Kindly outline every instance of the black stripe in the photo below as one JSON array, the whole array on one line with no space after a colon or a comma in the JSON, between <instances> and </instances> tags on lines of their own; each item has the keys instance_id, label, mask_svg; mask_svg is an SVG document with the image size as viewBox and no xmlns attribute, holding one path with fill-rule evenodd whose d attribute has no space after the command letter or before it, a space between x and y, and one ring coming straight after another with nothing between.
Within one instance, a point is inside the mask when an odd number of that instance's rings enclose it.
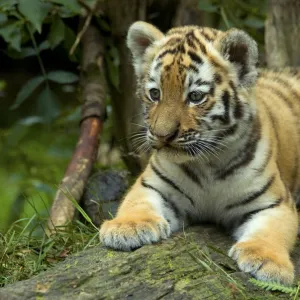
<instances>
[{"instance_id":1,"label":"black stripe","mask_svg":"<svg viewBox=\"0 0 300 300\"><path fill-rule=\"evenodd\" d=\"M191 64L188 66L188 69L196 73L198 73L199 70L198 69L195 65Z\"/></svg>"},{"instance_id":2,"label":"black stripe","mask_svg":"<svg viewBox=\"0 0 300 300\"><path fill-rule=\"evenodd\" d=\"M172 66L173 66L173 61L171 64L167 65L164 66L164 70L167 72L169 72L170 71ZM169 77L169 74L166 74L166 77Z\"/></svg>"},{"instance_id":3,"label":"black stripe","mask_svg":"<svg viewBox=\"0 0 300 300\"><path fill-rule=\"evenodd\" d=\"M194 42L195 36L193 32L194 31L191 31L187 33L186 36L186 41L189 46L194 49L196 49L196 46Z\"/></svg>"},{"instance_id":4,"label":"black stripe","mask_svg":"<svg viewBox=\"0 0 300 300\"><path fill-rule=\"evenodd\" d=\"M248 204L264 194L267 191L274 181L275 177L275 175L273 175L267 182L264 186L259 189L260 190L255 191L246 198L234 204L227 205L226 208L227 210L234 208Z\"/></svg>"},{"instance_id":5,"label":"black stripe","mask_svg":"<svg viewBox=\"0 0 300 300\"><path fill-rule=\"evenodd\" d=\"M225 91L224 92L222 96L222 100L224 107L225 111L224 118L224 123L228 124L230 121L229 113L230 107L229 98L229 94L227 90Z\"/></svg>"},{"instance_id":6,"label":"black stripe","mask_svg":"<svg viewBox=\"0 0 300 300\"><path fill-rule=\"evenodd\" d=\"M196 80L194 84L198 86L206 85L210 85L211 83L207 81L203 81L202 79L197 79L199 80Z\"/></svg>"},{"instance_id":7,"label":"black stripe","mask_svg":"<svg viewBox=\"0 0 300 300\"><path fill-rule=\"evenodd\" d=\"M162 61L159 61L156 65L154 69L155 69L156 72L162 65L163 64Z\"/></svg>"},{"instance_id":8,"label":"black stripe","mask_svg":"<svg viewBox=\"0 0 300 300\"><path fill-rule=\"evenodd\" d=\"M295 109L294 108L294 104L290 101L288 97L286 96L278 89L273 85L271 83L267 83L263 82L265 83L260 83L260 87L264 89L264 91L269 93L275 96L277 96L277 100L278 99L285 103L286 105L291 111L296 118L298 118L298 116L294 113Z\"/></svg>"},{"instance_id":9,"label":"black stripe","mask_svg":"<svg viewBox=\"0 0 300 300\"><path fill-rule=\"evenodd\" d=\"M201 50L204 55L208 54L207 53L205 45L203 45L202 42L201 44L199 40L199 45Z\"/></svg>"},{"instance_id":10,"label":"black stripe","mask_svg":"<svg viewBox=\"0 0 300 300\"><path fill-rule=\"evenodd\" d=\"M218 120L225 124L229 124L230 122L230 118L229 114L230 110L229 95L228 91L224 91L221 98L223 103L224 109L224 114L222 115L217 114L213 115L210 117L213 121Z\"/></svg>"},{"instance_id":11,"label":"black stripe","mask_svg":"<svg viewBox=\"0 0 300 300\"><path fill-rule=\"evenodd\" d=\"M168 49L164 51L160 54L159 55L157 58L158 59L160 59L169 54L175 54L177 51L177 47L173 49Z\"/></svg>"},{"instance_id":12,"label":"black stripe","mask_svg":"<svg viewBox=\"0 0 300 300\"><path fill-rule=\"evenodd\" d=\"M224 122L224 115L215 114L210 116L211 120L214 120L212 121L220 120L223 124Z\"/></svg>"},{"instance_id":13,"label":"black stripe","mask_svg":"<svg viewBox=\"0 0 300 300\"><path fill-rule=\"evenodd\" d=\"M207 52L205 47L199 40L195 35L194 31L190 31L186 36L187 40L187 42L192 48L196 48L195 45L195 43L199 46L203 54L206 54Z\"/></svg>"},{"instance_id":14,"label":"black stripe","mask_svg":"<svg viewBox=\"0 0 300 300\"><path fill-rule=\"evenodd\" d=\"M297 92L293 87L293 85L291 85L289 81L282 78L276 76L276 77L270 79L273 80L274 80L280 84L282 84L288 91L292 93L294 97L300 99L300 94L298 94L298 90Z\"/></svg>"},{"instance_id":15,"label":"black stripe","mask_svg":"<svg viewBox=\"0 0 300 300\"><path fill-rule=\"evenodd\" d=\"M169 39L169 41L164 45L173 46L181 42L182 40L182 39L175 36L175 37Z\"/></svg>"},{"instance_id":16,"label":"black stripe","mask_svg":"<svg viewBox=\"0 0 300 300\"><path fill-rule=\"evenodd\" d=\"M240 226L246 222L254 215L260 212L265 210L274 208L279 206L283 200L281 198L274 203L266 207L260 208L261 209L256 209L252 211L245 213L241 218L238 226Z\"/></svg>"},{"instance_id":17,"label":"black stripe","mask_svg":"<svg viewBox=\"0 0 300 300\"><path fill-rule=\"evenodd\" d=\"M236 170L250 163L253 159L255 155L256 149L259 139L260 141L261 134L261 130L260 125L257 121L253 126L252 132L251 132L245 145L237 154L237 155L232 158L225 168L217 172L217 176L216 174L217 179L223 180L234 173Z\"/></svg>"},{"instance_id":18,"label":"black stripe","mask_svg":"<svg viewBox=\"0 0 300 300\"><path fill-rule=\"evenodd\" d=\"M221 133L221 137L220 138L222 139L226 137L227 136L229 136L235 134L237 130L238 126L239 125L235 124L231 126Z\"/></svg>"},{"instance_id":19,"label":"black stripe","mask_svg":"<svg viewBox=\"0 0 300 300\"><path fill-rule=\"evenodd\" d=\"M233 97L235 102L234 115L235 119L241 119L243 117L244 113L244 108L242 103L238 97L236 89L232 81L230 81L229 84L231 88L233 93Z\"/></svg>"},{"instance_id":20,"label":"black stripe","mask_svg":"<svg viewBox=\"0 0 300 300\"><path fill-rule=\"evenodd\" d=\"M198 64L202 64L203 62L201 58L194 52L190 51L188 51L188 55L189 55L191 60L195 63Z\"/></svg>"},{"instance_id":21,"label":"black stripe","mask_svg":"<svg viewBox=\"0 0 300 300\"><path fill-rule=\"evenodd\" d=\"M234 115L235 119L241 119L243 116L243 107L241 101L237 98L235 98L235 102Z\"/></svg>"},{"instance_id":22,"label":"black stripe","mask_svg":"<svg viewBox=\"0 0 300 300\"><path fill-rule=\"evenodd\" d=\"M222 79L221 75L217 74L216 75L215 73L214 78L216 84L221 84L222 83Z\"/></svg>"},{"instance_id":23,"label":"black stripe","mask_svg":"<svg viewBox=\"0 0 300 300\"><path fill-rule=\"evenodd\" d=\"M188 166L184 164L181 164L180 167L181 169L187 177L193 181L194 183L198 185L202 188L202 185L200 179L196 173Z\"/></svg>"},{"instance_id":24,"label":"black stripe","mask_svg":"<svg viewBox=\"0 0 300 300\"><path fill-rule=\"evenodd\" d=\"M202 29L201 34L207 41L212 41L211 37L203 30Z\"/></svg>"},{"instance_id":25,"label":"black stripe","mask_svg":"<svg viewBox=\"0 0 300 300\"><path fill-rule=\"evenodd\" d=\"M228 136L234 135L236 132L238 128L238 126L239 125L235 124L229 127L225 130L218 134L216 134L216 137L220 140L218 141L222 141L224 139Z\"/></svg>"},{"instance_id":26,"label":"black stripe","mask_svg":"<svg viewBox=\"0 0 300 300\"><path fill-rule=\"evenodd\" d=\"M160 195L164 202L165 206L172 210L174 213L177 219L179 219L183 217L179 209L175 203L163 195L163 193L156 188L151 185L146 183L144 179L142 179L142 186L146 188L150 189L156 192Z\"/></svg>"},{"instance_id":27,"label":"black stripe","mask_svg":"<svg viewBox=\"0 0 300 300\"><path fill-rule=\"evenodd\" d=\"M185 47L183 43L182 43L178 45L177 48L177 52L180 53L186 53Z\"/></svg>"},{"instance_id":28,"label":"black stripe","mask_svg":"<svg viewBox=\"0 0 300 300\"><path fill-rule=\"evenodd\" d=\"M178 187L174 182L164 175L154 166L152 162L151 161L150 165L153 170L155 173L159 178L167 183L187 198L193 206L195 205L194 200Z\"/></svg>"},{"instance_id":29,"label":"black stripe","mask_svg":"<svg viewBox=\"0 0 300 300\"><path fill-rule=\"evenodd\" d=\"M276 146L278 146L279 138L279 137L276 127L277 122L276 121L273 114L272 113L270 109L266 103L264 101L263 103L264 105L268 116L270 120L272 127L273 130L275 135L276 141Z\"/></svg>"}]
</instances>

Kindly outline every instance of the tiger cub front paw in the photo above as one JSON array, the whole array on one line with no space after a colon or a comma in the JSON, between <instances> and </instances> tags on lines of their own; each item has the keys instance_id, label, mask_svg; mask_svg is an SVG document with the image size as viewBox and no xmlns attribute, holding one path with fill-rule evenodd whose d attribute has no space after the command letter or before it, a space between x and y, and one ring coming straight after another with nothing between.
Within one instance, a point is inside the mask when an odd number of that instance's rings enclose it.
<instances>
[{"instance_id":1,"label":"tiger cub front paw","mask_svg":"<svg viewBox=\"0 0 300 300\"><path fill-rule=\"evenodd\" d=\"M171 232L170 227L167 221L163 218L155 215L137 216L132 215L127 217L123 216L121 217L117 217L114 219L109 221L105 221L101 227L100 232L100 241L106 246L111 248L125 251L129 251L140 247L146 244L149 244L157 242L162 239L165 239L169 237Z\"/></svg>"},{"instance_id":2,"label":"tiger cub front paw","mask_svg":"<svg viewBox=\"0 0 300 300\"><path fill-rule=\"evenodd\" d=\"M287 251L283 249L277 249L271 246L266 243L255 241L250 241L246 242L240 242L236 244L230 249L229 254L234 260L236 260L239 267L242 271L249 273L257 279L264 281L272 282L276 282L289 285L292 284L294 277L294 269L289 257L289 255Z\"/></svg>"}]
</instances>

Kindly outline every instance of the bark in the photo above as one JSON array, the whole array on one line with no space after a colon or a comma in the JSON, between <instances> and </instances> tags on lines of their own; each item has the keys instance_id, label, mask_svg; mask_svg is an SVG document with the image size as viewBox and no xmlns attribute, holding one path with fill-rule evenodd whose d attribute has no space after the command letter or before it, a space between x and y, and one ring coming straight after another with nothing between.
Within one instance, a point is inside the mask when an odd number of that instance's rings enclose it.
<instances>
[{"instance_id":1,"label":"bark","mask_svg":"<svg viewBox=\"0 0 300 300\"><path fill-rule=\"evenodd\" d=\"M28 280L19 282L0 289L0 299L58 299L133 299L142 300L155 299L280 299L290 299L289 295L265 291L249 283L249 276L237 270L235 263L221 253L228 250L232 242L229 238L213 227L203 226L191 228L184 233L180 233L165 241L156 245L145 246L133 252L128 253L109 250L99 246L81 252L68 258L63 262L58 264L52 269L46 271ZM299 279L300 253L299 246L293 255L297 271L297 279ZM204 259L203 254L207 252L209 248L211 262ZM237 283L243 287L245 297L239 292ZM225 269L233 279L229 280L223 272Z\"/></svg>"},{"instance_id":2,"label":"bark","mask_svg":"<svg viewBox=\"0 0 300 300\"><path fill-rule=\"evenodd\" d=\"M70 196L77 201L79 201L83 193L84 188L96 157L98 146L99 135L102 129L102 125L105 113L105 91L103 73L103 51L101 38L97 29L90 25L83 35L82 39L83 49L83 57L80 83L82 91L81 90L83 104L82 111L82 117L79 140L71 160L66 171L63 179L57 191L51 210L50 217L48 223L49 233L53 232L56 226L61 226L65 225L72 220L75 212L75 208L70 199Z\"/></svg>"},{"instance_id":3,"label":"bark","mask_svg":"<svg viewBox=\"0 0 300 300\"><path fill-rule=\"evenodd\" d=\"M198 8L198 4L199 0L181 0L175 16L173 20L173 25L174 27L187 25L210 26L212 25L210 24L206 24L210 22L208 22L206 14Z\"/></svg>"},{"instance_id":4,"label":"bark","mask_svg":"<svg viewBox=\"0 0 300 300\"><path fill-rule=\"evenodd\" d=\"M300 1L296 0L269 0L268 13L266 24L265 32L266 58L268 67L300 66L300 57L299 53L300 49L300 41L299 37L300 27Z\"/></svg>"},{"instance_id":5,"label":"bark","mask_svg":"<svg viewBox=\"0 0 300 300\"><path fill-rule=\"evenodd\" d=\"M103 2L104 15L110 19L114 44L118 51L120 63L119 72L120 84L118 89L112 86L110 86L114 119L114 129L117 142L121 149L122 157L128 168L134 175L138 174L141 170L142 166L141 158L135 154L129 139L132 133L140 129L135 124L142 124L142 110L140 101L135 97L135 77L131 62L131 56L126 45L126 37L129 26L136 20L145 20L146 14L147 1L131 0L125 1L113 0Z\"/></svg>"}]
</instances>

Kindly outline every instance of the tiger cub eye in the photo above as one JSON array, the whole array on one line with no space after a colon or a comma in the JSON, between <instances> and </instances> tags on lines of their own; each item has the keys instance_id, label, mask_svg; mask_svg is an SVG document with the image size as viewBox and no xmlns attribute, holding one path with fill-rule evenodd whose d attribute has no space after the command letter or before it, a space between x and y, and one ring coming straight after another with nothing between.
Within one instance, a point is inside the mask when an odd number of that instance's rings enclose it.
<instances>
[{"instance_id":1,"label":"tiger cub eye","mask_svg":"<svg viewBox=\"0 0 300 300\"><path fill-rule=\"evenodd\" d=\"M149 92L150 92L150 96L152 101L159 101L160 99L160 90L155 88L151 88Z\"/></svg>"},{"instance_id":2,"label":"tiger cub eye","mask_svg":"<svg viewBox=\"0 0 300 300\"><path fill-rule=\"evenodd\" d=\"M197 105L195 104L200 104L205 98L205 94L204 94L200 92L192 92L188 94L188 101L191 103Z\"/></svg>"}]
</instances>

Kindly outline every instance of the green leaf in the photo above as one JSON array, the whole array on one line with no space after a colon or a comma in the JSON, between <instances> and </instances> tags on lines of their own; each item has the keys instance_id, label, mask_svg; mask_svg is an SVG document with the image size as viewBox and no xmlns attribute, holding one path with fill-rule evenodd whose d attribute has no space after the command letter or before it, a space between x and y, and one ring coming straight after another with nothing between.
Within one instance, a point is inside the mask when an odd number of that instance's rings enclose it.
<instances>
[{"instance_id":1,"label":"green leaf","mask_svg":"<svg viewBox=\"0 0 300 300\"><path fill-rule=\"evenodd\" d=\"M19 121L18 124L24 125L25 126L29 126L34 125L39 123L43 123L43 119L41 117L37 116L30 116L25 118L24 118Z\"/></svg>"},{"instance_id":2,"label":"green leaf","mask_svg":"<svg viewBox=\"0 0 300 300\"><path fill-rule=\"evenodd\" d=\"M36 53L35 49L34 49L30 47L23 47L22 46L21 51L17 51L14 49L7 49L6 54L14 59L22 59L27 57L34 56Z\"/></svg>"},{"instance_id":3,"label":"green leaf","mask_svg":"<svg viewBox=\"0 0 300 300\"><path fill-rule=\"evenodd\" d=\"M11 109L15 109L19 107L32 93L44 80L44 77L42 76L38 76L31 79L24 85L23 86L19 92L18 92L15 103L11 106Z\"/></svg>"},{"instance_id":4,"label":"green leaf","mask_svg":"<svg viewBox=\"0 0 300 300\"><path fill-rule=\"evenodd\" d=\"M65 7L71 11L76 14L80 14L82 9L81 5L79 4L77 0L51 0L52 4L53 3L59 4Z\"/></svg>"},{"instance_id":5,"label":"green leaf","mask_svg":"<svg viewBox=\"0 0 300 300\"><path fill-rule=\"evenodd\" d=\"M9 56L15 59L22 59L28 57L30 57L36 55L36 51L34 48L30 47L23 47L22 46L21 51L17 51L14 49L7 49L7 51L5 53ZM46 39L45 41L41 43L38 47L39 48L39 52L41 52L50 48L50 45L48 41Z\"/></svg>"},{"instance_id":6,"label":"green leaf","mask_svg":"<svg viewBox=\"0 0 300 300\"><path fill-rule=\"evenodd\" d=\"M0 9L9 9L18 2L16 1L18 0L0 0Z\"/></svg>"},{"instance_id":7,"label":"green leaf","mask_svg":"<svg viewBox=\"0 0 300 300\"><path fill-rule=\"evenodd\" d=\"M57 83L65 84L74 83L74 82L78 81L79 77L75 74L74 73L61 70L56 70L58 71L53 71L48 73L48 79Z\"/></svg>"},{"instance_id":8,"label":"green leaf","mask_svg":"<svg viewBox=\"0 0 300 300\"><path fill-rule=\"evenodd\" d=\"M65 36L65 26L63 21L59 18L55 18L51 25L50 32L47 39L49 41L51 48L52 49L53 49L63 41Z\"/></svg>"},{"instance_id":9,"label":"green leaf","mask_svg":"<svg viewBox=\"0 0 300 300\"><path fill-rule=\"evenodd\" d=\"M50 44L48 40L46 40L42 42L38 47L40 52L44 50L46 50L50 48Z\"/></svg>"},{"instance_id":10,"label":"green leaf","mask_svg":"<svg viewBox=\"0 0 300 300\"><path fill-rule=\"evenodd\" d=\"M243 21L245 25L255 29L260 29L264 28L265 24L263 19L258 18L254 16L250 16L248 17Z\"/></svg>"},{"instance_id":11,"label":"green leaf","mask_svg":"<svg viewBox=\"0 0 300 300\"><path fill-rule=\"evenodd\" d=\"M217 12L219 8L218 5L212 3L212 1L208 0L199 0L198 4L198 8L203 11L209 12L214 13L212 12Z\"/></svg>"},{"instance_id":12,"label":"green leaf","mask_svg":"<svg viewBox=\"0 0 300 300\"><path fill-rule=\"evenodd\" d=\"M0 13L0 25L3 25L7 20L7 15L3 13Z\"/></svg>"},{"instance_id":13,"label":"green leaf","mask_svg":"<svg viewBox=\"0 0 300 300\"><path fill-rule=\"evenodd\" d=\"M41 30L42 24L52 6L50 3L45 3L39 0L29 0L31 1L25 0L19 0L19 3L18 8L20 12L35 28L41 34Z\"/></svg>"},{"instance_id":14,"label":"green leaf","mask_svg":"<svg viewBox=\"0 0 300 300\"><path fill-rule=\"evenodd\" d=\"M58 98L56 94L48 87L46 87L40 94L37 99L37 111L39 116L43 117L46 121L50 121L57 117L59 115L60 111L60 106Z\"/></svg>"},{"instance_id":15,"label":"green leaf","mask_svg":"<svg viewBox=\"0 0 300 300\"><path fill-rule=\"evenodd\" d=\"M22 50L21 49L21 29L20 24L17 24L16 22L5 25L1 28L0 29L0 36L2 36L5 41L14 49L18 51Z\"/></svg>"},{"instance_id":16,"label":"green leaf","mask_svg":"<svg viewBox=\"0 0 300 300\"><path fill-rule=\"evenodd\" d=\"M96 4L96 2L99 0L85 0L85 4L90 7L91 10Z\"/></svg>"}]
</instances>

